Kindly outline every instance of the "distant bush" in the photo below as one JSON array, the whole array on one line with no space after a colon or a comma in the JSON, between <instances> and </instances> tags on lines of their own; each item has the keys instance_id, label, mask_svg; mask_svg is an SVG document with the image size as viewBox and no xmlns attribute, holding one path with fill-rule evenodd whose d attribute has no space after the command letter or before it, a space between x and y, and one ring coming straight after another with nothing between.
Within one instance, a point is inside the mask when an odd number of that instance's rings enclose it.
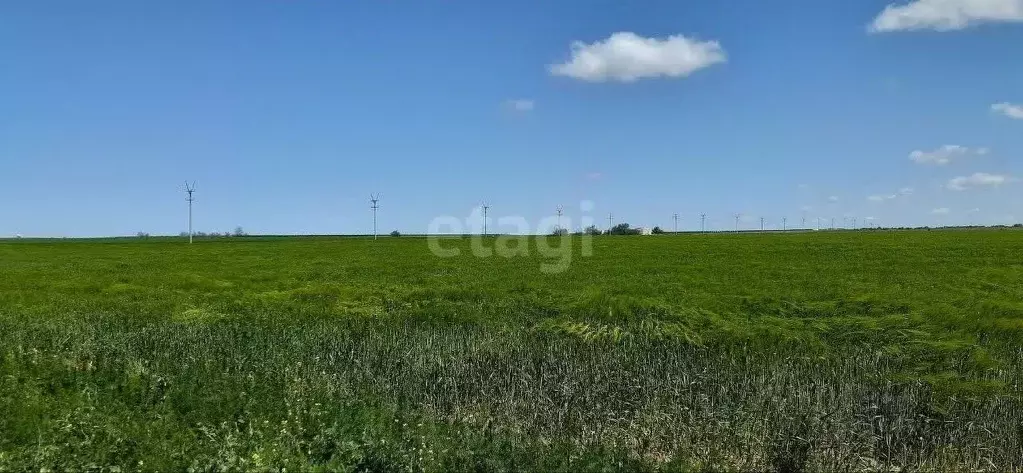
<instances>
[{"instance_id":1,"label":"distant bush","mask_svg":"<svg viewBox=\"0 0 1023 473\"><path fill-rule=\"evenodd\" d=\"M239 226L234 229L232 236L239 237L243 236L247 236L247 234L241 226ZM226 232L225 235L226 237Z\"/></svg>"},{"instance_id":2,"label":"distant bush","mask_svg":"<svg viewBox=\"0 0 1023 473\"><path fill-rule=\"evenodd\" d=\"M641 230L636 228L631 228L629 224L624 222L614 226L610 230L610 234L615 235L637 235L641 233Z\"/></svg>"},{"instance_id":3,"label":"distant bush","mask_svg":"<svg viewBox=\"0 0 1023 473\"><path fill-rule=\"evenodd\" d=\"M150 234L146 232L141 232L141 231L136 234L136 237L141 238L149 238L150 236Z\"/></svg>"},{"instance_id":4,"label":"distant bush","mask_svg":"<svg viewBox=\"0 0 1023 473\"><path fill-rule=\"evenodd\" d=\"M401 233L399 231L395 230L389 233L391 234L388 234L392 237L400 237L401 235Z\"/></svg>"},{"instance_id":5,"label":"distant bush","mask_svg":"<svg viewBox=\"0 0 1023 473\"><path fill-rule=\"evenodd\" d=\"M662 230L659 226L655 226L652 230L651 233L654 234L661 234L665 233L663 229Z\"/></svg>"},{"instance_id":6,"label":"distant bush","mask_svg":"<svg viewBox=\"0 0 1023 473\"><path fill-rule=\"evenodd\" d=\"M584 233L588 235L598 235L603 234L601 233L603 232L594 225L590 225L584 229Z\"/></svg>"},{"instance_id":7,"label":"distant bush","mask_svg":"<svg viewBox=\"0 0 1023 473\"><path fill-rule=\"evenodd\" d=\"M568 235L569 233L568 229L562 228L555 228L551 234L551 236L561 236Z\"/></svg>"}]
</instances>

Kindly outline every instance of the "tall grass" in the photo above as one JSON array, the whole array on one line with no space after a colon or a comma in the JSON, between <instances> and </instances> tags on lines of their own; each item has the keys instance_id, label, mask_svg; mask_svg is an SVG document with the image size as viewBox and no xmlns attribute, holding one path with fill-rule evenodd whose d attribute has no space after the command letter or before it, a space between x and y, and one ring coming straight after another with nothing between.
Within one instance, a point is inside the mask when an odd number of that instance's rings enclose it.
<instances>
[{"instance_id":1,"label":"tall grass","mask_svg":"<svg viewBox=\"0 0 1023 473\"><path fill-rule=\"evenodd\" d=\"M600 240L594 256L560 277L537 273L530 260L431 259L422 241L294 240L214 242L185 247L173 242L0 243L5 268L0 289L0 470L71 470L118 467L123 470L262 469L377 471L800 470L1023 470L1023 414L1018 284L1023 268L1003 256L1023 240L1019 233L765 235L611 238ZM887 248L900 248L885 262L859 261ZM833 255L826 272L804 272L824 259L812 251Z\"/></svg>"}]
</instances>

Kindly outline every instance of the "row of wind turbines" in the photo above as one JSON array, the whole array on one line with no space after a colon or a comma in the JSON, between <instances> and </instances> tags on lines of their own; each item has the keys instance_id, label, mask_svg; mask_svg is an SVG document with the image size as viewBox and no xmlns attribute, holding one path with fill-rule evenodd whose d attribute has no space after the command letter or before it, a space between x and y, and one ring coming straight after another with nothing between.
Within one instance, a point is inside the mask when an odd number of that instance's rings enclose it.
<instances>
[{"instance_id":1,"label":"row of wind turbines","mask_svg":"<svg viewBox=\"0 0 1023 473\"><path fill-rule=\"evenodd\" d=\"M194 237L193 224L193 204L195 200L196 181L189 182L185 181L186 200L188 204L188 227L189 243L193 242ZM377 212L380 208L380 194L370 194L369 201L373 216L373 237L375 241L378 237L377 222ZM483 236L488 235L488 213L491 207L488 203L484 203L479 206L482 210ZM858 229L858 221L856 217L843 217L843 228ZM556 207L557 223L556 231L562 231L561 219L564 213L564 208L561 204ZM700 232L706 232L707 213L700 213ZM678 233L678 223L681 217L677 212L672 215L674 233ZM734 231L739 233L742 214L734 214L735 224ZM614 226L614 218L613 213L608 213L608 234ZM782 231L788 231L788 217L782 217ZM760 217L760 231L766 231L766 221L765 217ZM830 230L836 230L836 220L833 216L830 220ZM816 230L821 230L821 217L816 217ZM807 229L805 214L801 221L801 229ZM847 226L851 219L852 227Z\"/></svg>"}]
</instances>

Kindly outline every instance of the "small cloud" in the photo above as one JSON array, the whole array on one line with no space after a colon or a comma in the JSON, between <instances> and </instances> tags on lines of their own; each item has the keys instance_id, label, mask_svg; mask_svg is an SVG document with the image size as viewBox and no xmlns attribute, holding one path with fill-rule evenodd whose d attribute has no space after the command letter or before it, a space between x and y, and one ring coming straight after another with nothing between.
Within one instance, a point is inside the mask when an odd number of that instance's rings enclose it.
<instances>
[{"instance_id":1,"label":"small cloud","mask_svg":"<svg viewBox=\"0 0 1023 473\"><path fill-rule=\"evenodd\" d=\"M809 184L803 183L799 184L798 183L797 188L800 190L805 190L809 188Z\"/></svg>"},{"instance_id":2,"label":"small cloud","mask_svg":"<svg viewBox=\"0 0 1023 473\"><path fill-rule=\"evenodd\" d=\"M961 176L950 179L947 185L947 189L960 191L972 188L985 187L997 187L1012 181L1012 178L1008 176L978 172L968 176Z\"/></svg>"},{"instance_id":3,"label":"small cloud","mask_svg":"<svg viewBox=\"0 0 1023 473\"><path fill-rule=\"evenodd\" d=\"M631 82L641 79L664 77L673 78L685 77L696 71L727 60L725 51L717 41L702 41L676 34L663 39L643 37L631 32L616 32L606 39L588 44L577 40L571 44L571 59L566 63L549 65L548 70L552 75L569 77L590 82L603 82L608 81Z\"/></svg>"},{"instance_id":4,"label":"small cloud","mask_svg":"<svg viewBox=\"0 0 1023 473\"><path fill-rule=\"evenodd\" d=\"M1023 105L1013 104L1005 102L991 105L991 111L993 112L1002 114L1010 118L1017 119L1023 119Z\"/></svg>"},{"instance_id":5,"label":"small cloud","mask_svg":"<svg viewBox=\"0 0 1023 473\"><path fill-rule=\"evenodd\" d=\"M827 198L828 201L834 203L839 201L839 198L836 196L832 195Z\"/></svg>"},{"instance_id":6,"label":"small cloud","mask_svg":"<svg viewBox=\"0 0 1023 473\"><path fill-rule=\"evenodd\" d=\"M867 29L872 33L925 30L944 31L960 30L972 26L984 23L1003 22L1023 22L1023 0L916 0L900 5L889 4L872 22Z\"/></svg>"},{"instance_id":7,"label":"small cloud","mask_svg":"<svg viewBox=\"0 0 1023 473\"><path fill-rule=\"evenodd\" d=\"M589 180L598 180L602 178L603 176L601 172L590 172L585 175L585 178Z\"/></svg>"},{"instance_id":8,"label":"small cloud","mask_svg":"<svg viewBox=\"0 0 1023 473\"><path fill-rule=\"evenodd\" d=\"M882 194L872 195L867 197L868 200L874 202L882 202L899 198L911 195L914 191L914 189L909 187L900 188L896 194Z\"/></svg>"},{"instance_id":9,"label":"small cloud","mask_svg":"<svg viewBox=\"0 0 1023 473\"><path fill-rule=\"evenodd\" d=\"M811 206L802 206L800 210L804 212L808 212L813 210L813 207Z\"/></svg>"},{"instance_id":10,"label":"small cloud","mask_svg":"<svg viewBox=\"0 0 1023 473\"><path fill-rule=\"evenodd\" d=\"M909 154L909 159L919 164L929 164L944 165L949 163L954 160L965 157L986 155L990 150L987 148L978 148L974 149L958 145L945 145L935 150L931 151L915 150Z\"/></svg>"},{"instance_id":11,"label":"small cloud","mask_svg":"<svg viewBox=\"0 0 1023 473\"><path fill-rule=\"evenodd\" d=\"M505 103L505 107L511 110L519 112L527 112L531 111L535 108L535 104L534 100L528 99L515 99L511 100L507 100Z\"/></svg>"},{"instance_id":12,"label":"small cloud","mask_svg":"<svg viewBox=\"0 0 1023 473\"><path fill-rule=\"evenodd\" d=\"M949 210L950 209L942 207L944 208L938 208L932 209L931 214L941 215L950 213L949 212Z\"/></svg>"}]
</instances>

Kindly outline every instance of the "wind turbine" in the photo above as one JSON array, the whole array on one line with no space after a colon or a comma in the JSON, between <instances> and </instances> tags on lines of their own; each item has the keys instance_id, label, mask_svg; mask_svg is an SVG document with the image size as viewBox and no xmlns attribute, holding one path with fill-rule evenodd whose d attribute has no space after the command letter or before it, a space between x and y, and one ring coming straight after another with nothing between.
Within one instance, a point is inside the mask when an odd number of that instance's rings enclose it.
<instances>
[{"instance_id":1,"label":"wind turbine","mask_svg":"<svg viewBox=\"0 0 1023 473\"><path fill-rule=\"evenodd\" d=\"M195 180L190 185L186 180L185 184L185 188L187 195L186 199L188 203L188 224L189 244L193 243L193 228L192 207L194 199L193 194L195 190Z\"/></svg>"},{"instance_id":2,"label":"wind turbine","mask_svg":"<svg viewBox=\"0 0 1023 473\"><path fill-rule=\"evenodd\" d=\"M371 194L370 203L371 201L371 207L373 214L373 235L375 241L377 238L377 211L379 207L378 203L379 199L379 194Z\"/></svg>"},{"instance_id":3,"label":"wind turbine","mask_svg":"<svg viewBox=\"0 0 1023 473\"><path fill-rule=\"evenodd\" d=\"M487 236L487 213L490 207L488 204L484 203L482 204L483 214L483 236Z\"/></svg>"}]
</instances>

